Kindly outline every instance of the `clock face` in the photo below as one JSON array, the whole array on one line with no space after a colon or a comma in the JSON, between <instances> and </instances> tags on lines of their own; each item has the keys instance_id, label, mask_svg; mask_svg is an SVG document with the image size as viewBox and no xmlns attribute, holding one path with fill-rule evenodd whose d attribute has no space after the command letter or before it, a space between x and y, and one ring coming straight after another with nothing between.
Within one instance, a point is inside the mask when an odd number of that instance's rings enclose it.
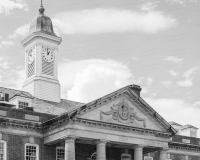
<instances>
[{"instance_id":1,"label":"clock face","mask_svg":"<svg viewBox=\"0 0 200 160\"><path fill-rule=\"evenodd\" d=\"M55 57L54 56L54 50L50 48L46 47L43 46L42 49L42 56L43 60L45 60L47 62L53 62Z\"/></svg>"},{"instance_id":2,"label":"clock face","mask_svg":"<svg viewBox=\"0 0 200 160\"><path fill-rule=\"evenodd\" d=\"M35 48L34 47L32 48L28 51L27 50L28 54L27 52L28 56L27 61L28 64L32 64L35 58Z\"/></svg>"}]
</instances>

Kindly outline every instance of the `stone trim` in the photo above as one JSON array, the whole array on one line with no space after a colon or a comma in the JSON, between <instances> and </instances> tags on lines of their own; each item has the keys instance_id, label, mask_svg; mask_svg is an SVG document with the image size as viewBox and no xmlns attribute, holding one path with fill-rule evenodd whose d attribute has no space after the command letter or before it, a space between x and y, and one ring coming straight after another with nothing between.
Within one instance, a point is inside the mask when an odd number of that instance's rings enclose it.
<instances>
[{"instance_id":1,"label":"stone trim","mask_svg":"<svg viewBox=\"0 0 200 160\"><path fill-rule=\"evenodd\" d=\"M167 137L171 137L171 134L169 133L165 133L157 131L147 129L139 128L128 126L116 124L109 123L105 122L95 121L85 119L77 118L73 118L72 120L77 123L85 124L87 125L94 126L98 126L106 128L119 130L123 131L136 132L139 134L141 133L145 133L158 136Z\"/></svg>"},{"instance_id":2,"label":"stone trim","mask_svg":"<svg viewBox=\"0 0 200 160\"><path fill-rule=\"evenodd\" d=\"M182 145L178 146L169 145L169 149L175 150L173 149L177 150L181 150L194 151L200 152L200 147L198 148L194 148L194 146L180 146ZM169 151L169 153L170 153L170 152Z\"/></svg>"},{"instance_id":3,"label":"stone trim","mask_svg":"<svg viewBox=\"0 0 200 160\"><path fill-rule=\"evenodd\" d=\"M23 122L21 122L9 119L0 118L0 125L15 127L19 128L32 129L38 131L43 131L43 130L42 126L37 123Z\"/></svg>"},{"instance_id":4,"label":"stone trim","mask_svg":"<svg viewBox=\"0 0 200 160\"><path fill-rule=\"evenodd\" d=\"M68 117L68 119L72 118L76 116L79 116L87 112L104 104L119 97L119 96L124 95L128 97L132 101L134 101L151 117L164 128L171 133L164 134L157 133L156 136L165 136L169 137L176 133L175 129L166 121L150 106L139 96L131 91L131 85L129 86L127 86L114 92L101 98L84 105L79 108L63 114L44 123L45 128L50 128L52 124L54 125L62 123L63 119L64 118ZM61 122L59 123L55 122L57 121Z\"/></svg>"}]
</instances>

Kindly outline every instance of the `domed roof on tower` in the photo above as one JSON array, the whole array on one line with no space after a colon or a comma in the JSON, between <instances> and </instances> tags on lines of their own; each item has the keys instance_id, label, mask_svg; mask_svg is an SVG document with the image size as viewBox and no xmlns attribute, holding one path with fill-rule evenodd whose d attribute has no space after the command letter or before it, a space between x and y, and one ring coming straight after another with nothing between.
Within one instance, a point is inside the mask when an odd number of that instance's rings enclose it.
<instances>
[{"instance_id":1,"label":"domed roof on tower","mask_svg":"<svg viewBox=\"0 0 200 160\"><path fill-rule=\"evenodd\" d=\"M29 35L35 32L42 32L49 35L56 36L57 38L57 36L54 32L52 23L51 19L47 16L44 15L45 8L44 10L42 3L42 2L41 0L41 5L39 9L39 15L33 19L33 21L31 23L29 31Z\"/></svg>"}]
</instances>

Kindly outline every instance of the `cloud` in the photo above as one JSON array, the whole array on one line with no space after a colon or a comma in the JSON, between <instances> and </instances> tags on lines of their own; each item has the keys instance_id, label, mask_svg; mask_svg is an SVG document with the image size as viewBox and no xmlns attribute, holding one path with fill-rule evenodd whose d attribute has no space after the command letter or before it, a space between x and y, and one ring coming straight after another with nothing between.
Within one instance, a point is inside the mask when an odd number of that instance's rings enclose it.
<instances>
[{"instance_id":1,"label":"cloud","mask_svg":"<svg viewBox=\"0 0 200 160\"><path fill-rule=\"evenodd\" d=\"M0 64L0 68L1 67L4 69L8 69L9 67L7 62L1 62Z\"/></svg>"},{"instance_id":2,"label":"cloud","mask_svg":"<svg viewBox=\"0 0 200 160\"><path fill-rule=\"evenodd\" d=\"M61 84L62 88L62 95L64 95L68 97L68 99L83 102L88 102L110 93L120 88L130 84L134 83L133 76L130 69L125 65L119 62L112 60L106 60L93 59L89 60L86 60L69 62L61 64L59 67L59 80Z\"/></svg>"},{"instance_id":3,"label":"cloud","mask_svg":"<svg viewBox=\"0 0 200 160\"><path fill-rule=\"evenodd\" d=\"M199 70L200 70L200 67L198 66L196 67L194 67L190 69L183 74L183 77L188 78L190 78L192 74L193 74Z\"/></svg>"},{"instance_id":4,"label":"cloud","mask_svg":"<svg viewBox=\"0 0 200 160\"><path fill-rule=\"evenodd\" d=\"M21 89L22 85L25 80L25 71L23 66L18 66L14 68L16 69L11 69L13 68L9 67L8 62L5 61L9 61L8 57L0 57L0 71L1 75L0 86L9 87L7 88Z\"/></svg>"},{"instance_id":5,"label":"cloud","mask_svg":"<svg viewBox=\"0 0 200 160\"><path fill-rule=\"evenodd\" d=\"M74 11L70 11L59 14L54 18L52 20L54 25L61 33L68 34L95 34L110 33L131 32L135 31L144 33L151 34L157 33L168 29L176 24L176 20L170 16L165 15L163 12L155 11L138 11L140 12L129 10L111 9L107 9L97 8L99 9L88 10Z\"/></svg>"},{"instance_id":6,"label":"cloud","mask_svg":"<svg viewBox=\"0 0 200 160\"><path fill-rule=\"evenodd\" d=\"M189 87L193 85L192 79L186 79L182 81L178 81L177 84L179 86L185 87Z\"/></svg>"},{"instance_id":7,"label":"cloud","mask_svg":"<svg viewBox=\"0 0 200 160\"><path fill-rule=\"evenodd\" d=\"M22 9L26 11L28 10L28 6L25 2L24 0L0 0L0 14L11 14L11 11L15 9Z\"/></svg>"},{"instance_id":8,"label":"cloud","mask_svg":"<svg viewBox=\"0 0 200 160\"><path fill-rule=\"evenodd\" d=\"M173 62L174 63L179 63L183 61L183 59L175 57L176 56L169 56L164 59L164 60Z\"/></svg>"},{"instance_id":9,"label":"cloud","mask_svg":"<svg viewBox=\"0 0 200 160\"><path fill-rule=\"evenodd\" d=\"M181 6L186 6L186 2L183 0L168 0L166 1L173 5L178 4L183 5Z\"/></svg>"},{"instance_id":10,"label":"cloud","mask_svg":"<svg viewBox=\"0 0 200 160\"><path fill-rule=\"evenodd\" d=\"M174 83L171 81L163 81L159 83L163 84L164 86L168 86L167 87L172 85Z\"/></svg>"},{"instance_id":11,"label":"cloud","mask_svg":"<svg viewBox=\"0 0 200 160\"><path fill-rule=\"evenodd\" d=\"M4 46L5 46L5 47L14 45L14 42L9 40L4 40L0 42L0 48Z\"/></svg>"},{"instance_id":12,"label":"cloud","mask_svg":"<svg viewBox=\"0 0 200 160\"><path fill-rule=\"evenodd\" d=\"M176 4L183 6L183 7L187 6L187 3L197 3L197 0L168 0L166 1L172 5L178 5Z\"/></svg>"},{"instance_id":13,"label":"cloud","mask_svg":"<svg viewBox=\"0 0 200 160\"><path fill-rule=\"evenodd\" d=\"M178 72L177 72L172 69L168 72L173 76L179 75L178 74Z\"/></svg>"},{"instance_id":14,"label":"cloud","mask_svg":"<svg viewBox=\"0 0 200 160\"><path fill-rule=\"evenodd\" d=\"M161 116L169 122L169 121L173 121L183 125L188 124L190 124L199 127L200 125L199 116L200 108L199 110L200 104L199 102L189 103L186 102L180 99L176 99L170 98L172 99L166 98L152 98L146 97L148 98L144 98L147 103L151 105ZM200 134L198 134L198 138L200 135ZM185 118L188 117L190 118Z\"/></svg>"},{"instance_id":15,"label":"cloud","mask_svg":"<svg viewBox=\"0 0 200 160\"><path fill-rule=\"evenodd\" d=\"M183 76L185 79L181 81L177 82L177 85L184 87L188 87L193 86L193 79L192 75L199 70L200 70L200 67L198 66L196 67L194 67L190 69L183 74Z\"/></svg>"},{"instance_id":16,"label":"cloud","mask_svg":"<svg viewBox=\"0 0 200 160\"><path fill-rule=\"evenodd\" d=\"M145 11L153 11L156 7L157 9L157 5L161 2L156 1L154 2L149 2L145 3L140 6L140 10Z\"/></svg>"},{"instance_id":17,"label":"cloud","mask_svg":"<svg viewBox=\"0 0 200 160\"><path fill-rule=\"evenodd\" d=\"M28 33L29 29L29 24L26 24L16 29L13 33L14 34L9 35L8 38L10 39L14 39L18 37L19 36L25 37Z\"/></svg>"},{"instance_id":18,"label":"cloud","mask_svg":"<svg viewBox=\"0 0 200 160\"><path fill-rule=\"evenodd\" d=\"M147 80L147 85L150 86L152 85L153 81L154 80L150 77L148 77Z\"/></svg>"}]
</instances>

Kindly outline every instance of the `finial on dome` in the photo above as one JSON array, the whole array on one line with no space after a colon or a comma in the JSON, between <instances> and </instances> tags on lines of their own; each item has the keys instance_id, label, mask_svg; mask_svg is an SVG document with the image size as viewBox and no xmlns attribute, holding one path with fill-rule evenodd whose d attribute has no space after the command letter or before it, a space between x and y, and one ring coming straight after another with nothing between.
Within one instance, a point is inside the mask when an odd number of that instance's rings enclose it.
<instances>
[{"instance_id":1,"label":"finial on dome","mask_svg":"<svg viewBox=\"0 0 200 160\"><path fill-rule=\"evenodd\" d=\"M41 1L41 5L39 9L40 15L44 15L44 13L45 9L43 7L42 0Z\"/></svg>"}]
</instances>

